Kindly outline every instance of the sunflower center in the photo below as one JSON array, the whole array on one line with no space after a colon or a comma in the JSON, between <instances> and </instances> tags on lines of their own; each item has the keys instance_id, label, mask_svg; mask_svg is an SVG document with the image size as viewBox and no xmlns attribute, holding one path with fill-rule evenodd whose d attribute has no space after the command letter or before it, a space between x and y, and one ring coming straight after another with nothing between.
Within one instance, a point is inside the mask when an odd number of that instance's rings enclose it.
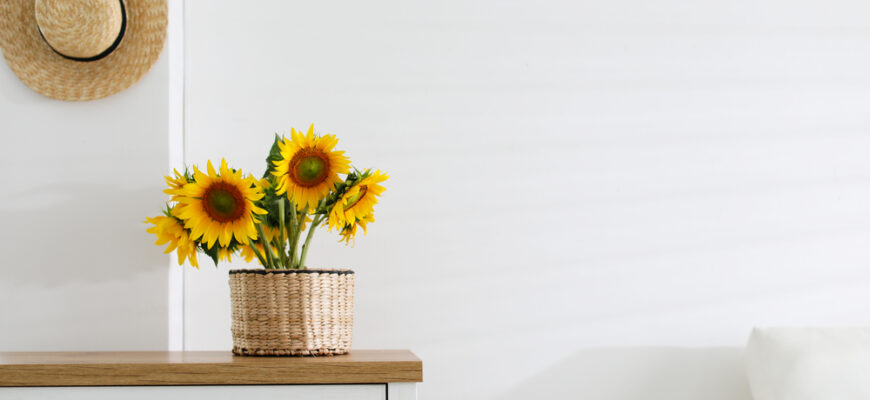
<instances>
[{"instance_id":1,"label":"sunflower center","mask_svg":"<svg viewBox=\"0 0 870 400\"><path fill-rule=\"evenodd\" d=\"M348 198L345 205L345 210L349 210L359 203L360 199L361 199L366 195L367 191L367 185L362 185L358 193Z\"/></svg>"},{"instance_id":2,"label":"sunflower center","mask_svg":"<svg viewBox=\"0 0 870 400\"><path fill-rule=\"evenodd\" d=\"M329 170L329 160L326 154L315 149L304 149L297 152L291 160L289 172L291 178L297 186L309 187L317 185L326 180Z\"/></svg>"},{"instance_id":3,"label":"sunflower center","mask_svg":"<svg viewBox=\"0 0 870 400\"><path fill-rule=\"evenodd\" d=\"M226 222L233 221L241 217L245 210L244 203L244 199L240 191L234 186L224 183L215 183L206 190L203 196L203 204L205 212L212 218L220 222Z\"/></svg>"}]
</instances>

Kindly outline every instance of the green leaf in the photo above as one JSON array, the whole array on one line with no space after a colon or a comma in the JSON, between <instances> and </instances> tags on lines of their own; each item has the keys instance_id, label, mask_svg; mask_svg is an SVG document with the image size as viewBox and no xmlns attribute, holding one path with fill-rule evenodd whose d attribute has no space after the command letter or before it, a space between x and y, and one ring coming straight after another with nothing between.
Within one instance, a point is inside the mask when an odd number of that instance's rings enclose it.
<instances>
[{"instance_id":1,"label":"green leaf","mask_svg":"<svg viewBox=\"0 0 870 400\"><path fill-rule=\"evenodd\" d=\"M278 144L282 139L276 132L274 141L269 152L269 154L266 160L267 167L265 172L262 178L268 178L272 172L276 170L274 162L282 160L282 157L280 152L280 148Z\"/></svg>"},{"instance_id":2,"label":"green leaf","mask_svg":"<svg viewBox=\"0 0 870 400\"><path fill-rule=\"evenodd\" d=\"M200 249L213 260L215 267L217 267L218 263L218 255L219 247L216 243L209 249L205 243L200 243Z\"/></svg>"}]
</instances>

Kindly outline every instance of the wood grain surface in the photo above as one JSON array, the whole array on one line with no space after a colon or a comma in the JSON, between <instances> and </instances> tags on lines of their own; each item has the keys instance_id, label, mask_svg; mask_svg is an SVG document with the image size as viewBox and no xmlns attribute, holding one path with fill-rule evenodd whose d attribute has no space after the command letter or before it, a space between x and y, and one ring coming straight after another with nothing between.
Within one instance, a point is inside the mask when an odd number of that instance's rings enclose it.
<instances>
[{"instance_id":1,"label":"wood grain surface","mask_svg":"<svg viewBox=\"0 0 870 400\"><path fill-rule=\"evenodd\" d=\"M234 385L257 384L349 384L403 382L422 382L422 361L408 350L354 350L348 355L320 357L239 357L227 352L0 352L0 386L118 386L141 385Z\"/></svg>"}]
</instances>

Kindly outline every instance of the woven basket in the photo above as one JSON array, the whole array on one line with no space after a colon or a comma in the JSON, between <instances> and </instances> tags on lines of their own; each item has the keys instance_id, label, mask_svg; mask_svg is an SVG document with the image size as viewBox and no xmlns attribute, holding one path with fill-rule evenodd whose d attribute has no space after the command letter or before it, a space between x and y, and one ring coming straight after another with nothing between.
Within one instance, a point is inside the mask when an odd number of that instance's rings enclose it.
<instances>
[{"instance_id":1,"label":"woven basket","mask_svg":"<svg viewBox=\"0 0 870 400\"><path fill-rule=\"evenodd\" d=\"M352 344L354 272L350 270L260 270L230 270L229 281L231 291L233 350L236 355L279 356L337 355L348 353Z\"/></svg>"}]
</instances>

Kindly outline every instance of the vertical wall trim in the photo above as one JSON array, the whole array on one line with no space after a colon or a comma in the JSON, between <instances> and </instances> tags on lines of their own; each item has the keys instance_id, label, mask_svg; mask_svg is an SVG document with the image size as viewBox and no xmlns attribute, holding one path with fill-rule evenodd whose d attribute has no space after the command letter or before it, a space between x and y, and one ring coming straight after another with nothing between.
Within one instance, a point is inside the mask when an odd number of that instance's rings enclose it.
<instances>
[{"instance_id":1,"label":"vertical wall trim","mask_svg":"<svg viewBox=\"0 0 870 400\"><path fill-rule=\"evenodd\" d=\"M168 112L169 118L168 140L169 150L169 171L176 168L181 172L186 164L185 156L184 139L185 120L184 103L185 67L184 20L184 5L183 0L168 0L168 26L167 51L169 58L169 108ZM168 349L172 351L184 351L184 268L180 268L171 257L170 260L168 282Z\"/></svg>"}]
</instances>

